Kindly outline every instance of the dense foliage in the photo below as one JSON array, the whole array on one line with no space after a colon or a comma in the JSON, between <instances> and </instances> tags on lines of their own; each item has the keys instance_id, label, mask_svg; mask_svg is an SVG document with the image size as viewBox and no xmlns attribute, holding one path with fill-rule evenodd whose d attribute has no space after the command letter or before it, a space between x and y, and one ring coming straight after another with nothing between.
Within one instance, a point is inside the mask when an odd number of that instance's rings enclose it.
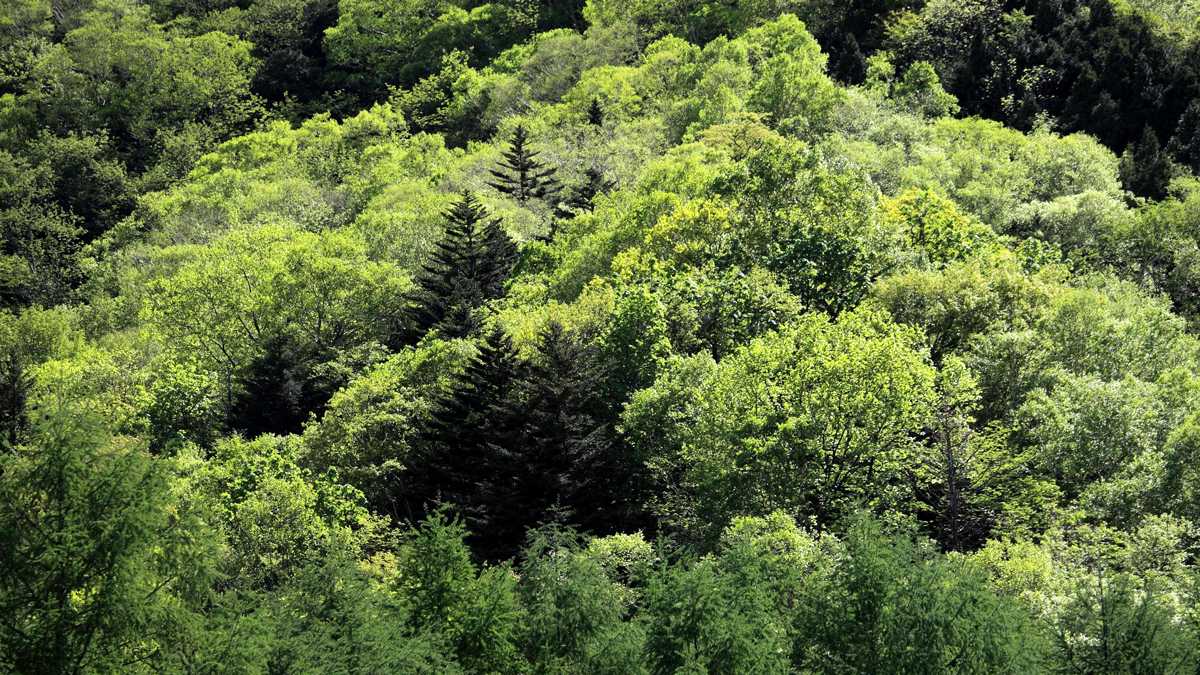
<instances>
[{"instance_id":1,"label":"dense foliage","mask_svg":"<svg viewBox=\"0 0 1200 675\"><path fill-rule=\"evenodd\" d=\"M1197 673L1200 661L1200 6L1193 0L586 0L10 0L0 5L0 673L613 673L940 672Z\"/></svg>"}]
</instances>

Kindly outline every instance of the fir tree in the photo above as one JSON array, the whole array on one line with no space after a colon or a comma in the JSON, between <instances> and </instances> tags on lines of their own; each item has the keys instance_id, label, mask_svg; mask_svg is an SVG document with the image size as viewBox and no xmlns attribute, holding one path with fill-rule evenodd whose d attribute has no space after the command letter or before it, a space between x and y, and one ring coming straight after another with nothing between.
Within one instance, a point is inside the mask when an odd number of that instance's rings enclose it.
<instances>
[{"instance_id":1,"label":"fir tree","mask_svg":"<svg viewBox=\"0 0 1200 675\"><path fill-rule=\"evenodd\" d=\"M410 514L424 513L435 500L455 504L475 533L486 535L492 526L488 511L481 498L481 486L497 468L493 454L498 439L510 436L509 429L514 418L505 412L523 373L524 367L509 336L501 329L493 329L482 342L478 353L468 365L452 391L435 406L432 420L423 434L419 459L415 464L408 495Z\"/></svg>"},{"instance_id":2,"label":"fir tree","mask_svg":"<svg viewBox=\"0 0 1200 675\"><path fill-rule=\"evenodd\" d=\"M1169 145L1169 149L1178 161L1191 169L1194 173L1200 174L1200 98L1193 100L1179 120L1175 133Z\"/></svg>"},{"instance_id":3,"label":"fir tree","mask_svg":"<svg viewBox=\"0 0 1200 675\"><path fill-rule=\"evenodd\" d=\"M613 457L614 442L604 403L597 395L591 357L558 323L552 323L541 333L537 358L531 363L517 393L503 400L507 404L492 419L510 421L505 433L495 437L492 458L496 464L483 485L481 497L489 512L491 549L506 553L515 552L527 528L547 520L557 509L566 509L577 523L590 530L613 526L617 491L625 486Z\"/></svg>"},{"instance_id":4,"label":"fir tree","mask_svg":"<svg viewBox=\"0 0 1200 675\"><path fill-rule=\"evenodd\" d=\"M587 113L588 117L588 123L593 126L598 127L602 127L605 119L604 111L597 98L593 98L591 102Z\"/></svg>"},{"instance_id":5,"label":"fir tree","mask_svg":"<svg viewBox=\"0 0 1200 675\"><path fill-rule=\"evenodd\" d=\"M504 230L499 220L489 218L487 212L471 193L465 192L446 215L447 223L446 232L427 263L423 265L417 284L418 288L410 297L410 306L407 312L406 340L412 342L428 331L436 328L447 337L464 337L476 329L479 321L476 310L488 301L503 296L504 284L516 263L517 247Z\"/></svg>"},{"instance_id":6,"label":"fir tree","mask_svg":"<svg viewBox=\"0 0 1200 675\"><path fill-rule=\"evenodd\" d=\"M584 182L571 190L567 198L556 210L556 216L561 219L567 219L578 213L593 211L595 206L594 201L597 196L608 192L615 187L615 183L605 177L602 171L593 167L586 170Z\"/></svg>"},{"instance_id":7,"label":"fir tree","mask_svg":"<svg viewBox=\"0 0 1200 675\"><path fill-rule=\"evenodd\" d=\"M867 68L866 57L862 50L856 37L851 33L846 33L843 44L835 50L831 74L839 80L848 84L860 84L865 80Z\"/></svg>"},{"instance_id":8,"label":"fir tree","mask_svg":"<svg viewBox=\"0 0 1200 675\"><path fill-rule=\"evenodd\" d=\"M555 169L538 160L538 154L529 148L527 130L522 126L518 126L515 131L509 149L503 153L503 159L498 170L489 170L496 180L487 184L491 187L510 196L520 203L525 204L534 198L552 200L558 190L558 184L554 177Z\"/></svg>"},{"instance_id":9,"label":"fir tree","mask_svg":"<svg viewBox=\"0 0 1200 675\"><path fill-rule=\"evenodd\" d=\"M1156 134L1150 127L1146 127L1140 140L1129 147L1122 156L1120 164L1121 177L1126 189L1137 195L1153 199L1161 199L1166 196L1168 184L1174 174L1174 167L1167 153L1163 151Z\"/></svg>"},{"instance_id":10,"label":"fir tree","mask_svg":"<svg viewBox=\"0 0 1200 675\"><path fill-rule=\"evenodd\" d=\"M31 378L26 372L23 364L16 354L9 353L0 365L0 448L17 446L28 425L28 419L26 413L26 404L31 383Z\"/></svg>"},{"instance_id":11,"label":"fir tree","mask_svg":"<svg viewBox=\"0 0 1200 675\"><path fill-rule=\"evenodd\" d=\"M312 414L321 412L340 384L328 381L317 374L317 366L334 358L332 353L321 354L317 350L300 347L291 336L280 334L267 338L261 354L252 360L242 380L242 391L235 398L229 417L229 426L251 438L265 433L282 434L299 433Z\"/></svg>"}]
</instances>

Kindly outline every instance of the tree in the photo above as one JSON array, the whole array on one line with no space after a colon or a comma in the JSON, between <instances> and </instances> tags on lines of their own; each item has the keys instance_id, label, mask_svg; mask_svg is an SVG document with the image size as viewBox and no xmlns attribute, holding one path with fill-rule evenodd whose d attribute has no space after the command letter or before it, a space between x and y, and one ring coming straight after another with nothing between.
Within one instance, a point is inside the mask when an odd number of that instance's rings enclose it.
<instances>
[{"instance_id":1,"label":"tree","mask_svg":"<svg viewBox=\"0 0 1200 675\"><path fill-rule=\"evenodd\" d=\"M245 424L290 431L324 402L315 369L331 367L338 361L350 361L388 338L402 309L399 300L412 287L407 275L396 264L369 259L363 239L346 229L311 232L287 222L235 229L205 246L185 246L167 249L166 253L180 255L171 271L150 282L155 291L147 306L147 322L182 361L197 361L220 379L227 414ZM237 408L255 405L240 394L244 390L270 391L277 405L291 406L282 390L287 370L296 381L307 380L310 394L284 419L251 421L255 411Z\"/></svg>"},{"instance_id":2,"label":"tree","mask_svg":"<svg viewBox=\"0 0 1200 675\"><path fill-rule=\"evenodd\" d=\"M277 335L266 338L262 352L249 363L242 378L242 387L235 398L228 425L250 437L265 433L298 433L311 414L319 413L334 392L323 386L313 372L313 366L321 360L319 355L304 354L287 336Z\"/></svg>"},{"instance_id":3,"label":"tree","mask_svg":"<svg viewBox=\"0 0 1200 675\"><path fill-rule=\"evenodd\" d=\"M510 196L523 206L533 199L552 200L557 195L559 187L554 177L556 170L537 159L538 153L533 151L527 146L528 140L527 129L522 125L518 125L514 132L508 150L504 151L499 170L493 169L489 171L495 180L487 184L491 187Z\"/></svg>"},{"instance_id":4,"label":"tree","mask_svg":"<svg viewBox=\"0 0 1200 675\"><path fill-rule=\"evenodd\" d=\"M733 260L744 262L743 268L759 265L777 274L806 306L835 315L856 306L865 294L871 281L890 266L873 221L875 194L863 177L848 173L833 172L822 166L816 153L796 141L775 136L755 144L746 159L723 171L715 185L716 191L736 205L731 235L722 238L733 240Z\"/></svg>"},{"instance_id":5,"label":"tree","mask_svg":"<svg viewBox=\"0 0 1200 675\"><path fill-rule=\"evenodd\" d=\"M589 106L587 113L588 122L591 126L598 127L602 127L604 123L605 119L604 111L598 99L594 97Z\"/></svg>"},{"instance_id":6,"label":"tree","mask_svg":"<svg viewBox=\"0 0 1200 675\"><path fill-rule=\"evenodd\" d=\"M470 192L464 192L459 200L445 215L447 225L444 237L422 269L415 292L409 296L410 305L406 313L408 321L407 331L410 341L436 328L446 337L464 337L476 329L480 323L476 311L486 303L503 295L504 285L516 262L517 247L504 230L499 220L489 218L486 210Z\"/></svg>"},{"instance_id":7,"label":"tree","mask_svg":"<svg viewBox=\"0 0 1200 675\"><path fill-rule=\"evenodd\" d=\"M1175 173L1174 165L1168 153L1164 151L1154 130L1147 127L1138 141L1127 147L1121 158L1120 168L1122 181L1125 187L1136 195L1158 200L1166 197L1168 184Z\"/></svg>"},{"instance_id":8,"label":"tree","mask_svg":"<svg viewBox=\"0 0 1200 675\"><path fill-rule=\"evenodd\" d=\"M1005 442L1005 434L976 434L972 427L979 394L977 383L963 362L956 357L947 357L938 374L937 384L939 399L935 407L928 444L917 453L913 469L917 497L926 507L925 512L918 514L928 522L933 537L947 551L973 551L985 542L1002 514L1004 499L1018 500L1020 486L1015 479L1031 460L1030 453L1015 453Z\"/></svg>"},{"instance_id":9,"label":"tree","mask_svg":"<svg viewBox=\"0 0 1200 675\"><path fill-rule=\"evenodd\" d=\"M833 321L813 313L728 355L700 381L692 401L682 401L662 434L683 441L678 451L667 446L668 456L650 459L670 475L672 484L664 485L657 510L666 522L707 540L735 515L763 515L779 510L798 519L812 519L819 527L830 526L862 503L886 511L904 498L900 479L912 458L912 433L925 425L934 400L934 372L917 346L917 333L891 324L877 314L860 310Z\"/></svg>"},{"instance_id":10,"label":"tree","mask_svg":"<svg viewBox=\"0 0 1200 675\"><path fill-rule=\"evenodd\" d=\"M591 370L592 355L556 321L551 323L540 333L537 352L516 395L501 401L503 412L498 418L511 421L511 433L497 439L493 447L495 468L482 490L491 515L492 532L487 533L502 546L514 550L524 537L525 529L548 520L555 511L566 510L568 517L586 529L605 530L619 523L621 489L626 485L630 467L622 466L613 455L615 447L604 401L599 397L598 376Z\"/></svg>"},{"instance_id":11,"label":"tree","mask_svg":"<svg viewBox=\"0 0 1200 675\"><path fill-rule=\"evenodd\" d=\"M145 3L114 2L74 3L88 6L64 38L55 58L43 60L35 70L36 78L23 100L45 120L44 124L57 133L107 130L127 166L155 182L184 175L206 146L245 130L262 111L261 101L249 91L256 65L249 42L217 31L194 35L167 29L154 22Z\"/></svg>"},{"instance_id":12,"label":"tree","mask_svg":"<svg viewBox=\"0 0 1200 675\"><path fill-rule=\"evenodd\" d=\"M419 455L413 466L408 493L397 497L409 500L408 513L423 513L434 500L454 505L475 533L486 540L479 545L487 550L490 541L497 538L493 528L515 527L510 523L496 522L495 505L485 493L485 485L492 485L492 490L510 488L505 479L518 469L504 464L496 455L497 444L511 438L517 419L512 417L506 407L517 395L516 390L524 373L524 367L508 334L497 328L489 332L451 391L435 404L430 422L422 434ZM495 475L496 471L503 472L504 479ZM501 482L500 488L491 484Z\"/></svg>"},{"instance_id":13,"label":"tree","mask_svg":"<svg viewBox=\"0 0 1200 675\"><path fill-rule=\"evenodd\" d=\"M851 519L830 585L816 584L798 603L798 627L807 667L796 670L823 672L845 669L850 672L964 672L1017 673L1037 671L1042 661L1042 641L1033 618L1017 599L994 592L983 575L961 558L937 556L924 542L904 533L886 534L878 521L858 515Z\"/></svg>"},{"instance_id":14,"label":"tree","mask_svg":"<svg viewBox=\"0 0 1200 675\"><path fill-rule=\"evenodd\" d=\"M510 567L502 566L479 569L471 562L471 551L466 544L468 533L461 520L449 517L444 509L438 509L405 533L399 551L400 573L397 582L411 622L419 632L444 637L461 664L472 672L511 672L524 670L518 648L520 610L515 579Z\"/></svg>"},{"instance_id":15,"label":"tree","mask_svg":"<svg viewBox=\"0 0 1200 675\"><path fill-rule=\"evenodd\" d=\"M1060 672L1120 673L1127 672L1176 673L1194 672L1200 664L1200 643L1194 627L1177 618L1161 589L1123 573L1098 567L1077 582L1057 619L1054 637L1054 660Z\"/></svg>"},{"instance_id":16,"label":"tree","mask_svg":"<svg viewBox=\"0 0 1200 675\"><path fill-rule=\"evenodd\" d=\"M830 73L841 82L853 85L861 84L865 80L867 68L867 59L858 41L852 33L846 33L842 41L834 49Z\"/></svg>"},{"instance_id":17,"label":"tree","mask_svg":"<svg viewBox=\"0 0 1200 675\"><path fill-rule=\"evenodd\" d=\"M568 197L556 207L556 217L564 219L579 213L595 211L595 198L612 190L616 186L615 182L607 178L602 170L596 167L589 167L584 174L584 182L570 190Z\"/></svg>"},{"instance_id":18,"label":"tree","mask_svg":"<svg viewBox=\"0 0 1200 675\"><path fill-rule=\"evenodd\" d=\"M419 516L419 511L406 510L410 497L410 470L421 466L424 434L441 402L454 390L464 369L478 353L471 341L431 339L401 350L383 362L358 375L332 397L325 412L318 421L305 427L303 464L320 472L333 471L344 482L361 490L373 511L398 521Z\"/></svg>"},{"instance_id":19,"label":"tree","mask_svg":"<svg viewBox=\"0 0 1200 675\"><path fill-rule=\"evenodd\" d=\"M688 561L667 567L653 576L646 591L647 649L654 663L654 673L789 673L789 648L784 617L776 612L770 586L762 575L747 577L722 570L717 560L708 559L695 562Z\"/></svg>"},{"instance_id":20,"label":"tree","mask_svg":"<svg viewBox=\"0 0 1200 675\"><path fill-rule=\"evenodd\" d=\"M1178 123L1175 133L1170 142L1168 148L1178 162L1191 169L1193 173L1200 174L1200 98L1197 98L1188 106Z\"/></svg>"},{"instance_id":21,"label":"tree","mask_svg":"<svg viewBox=\"0 0 1200 675\"><path fill-rule=\"evenodd\" d=\"M957 99L943 89L937 74L932 65L921 60L909 66L899 81L895 83L892 94L893 98L903 107L919 115L929 118L937 118L957 113L959 109Z\"/></svg>"},{"instance_id":22,"label":"tree","mask_svg":"<svg viewBox=\"0 0 1200 675\"><path fill-rule=\"evenodd\" d=\"M0 661L23 673L70 673L123 670L149 657L172 622L181 598L206 587L212 580L210 541L192 512L173 501L167 468L131 439L113 437L91 413L60 401L43 408L35 422L29 443L0 457Z\"/></svg>"},{"instance_id":23,"label":"tree","mask_svg":"<svg viewBox=\"0 0 1200 675\"><path fill-rule=\"evenodd\" d=\"M0 363L0 450L17 446L28 426L26 406L32 379L26 371L24 363L16 353L10 350Z\"/></svg>"},{"instance_id":24,"label":"tree","mask_svg":"<svg viewBox=\"0 0 1200 675\"><path fill-rule=\"evenodd\" d=\"M581 552L581 537L575 532L558 524L550 524L530 532L518 570L520 579L519 592L525 612L522 639L526 660L549 672L644 673L644 635L637 623L624 620L630 607L628 590L607 577L598 560Z\"/></svg>"}]
</instances>

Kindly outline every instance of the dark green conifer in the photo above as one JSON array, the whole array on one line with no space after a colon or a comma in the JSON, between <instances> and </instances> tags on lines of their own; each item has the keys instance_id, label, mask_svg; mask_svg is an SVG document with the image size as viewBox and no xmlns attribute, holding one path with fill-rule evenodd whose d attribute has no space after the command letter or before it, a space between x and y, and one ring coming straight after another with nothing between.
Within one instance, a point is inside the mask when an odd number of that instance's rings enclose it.
<instances>
[{"instance_id":1,"label":"dark green conifer","mask_svg":"<svg viewBox=\"0 0 1200 675\"><path fill-rule=\"evenodd\" d=\"M252 360L242 378L242 389L235 398L229 414L229 426L251 438L268 433L283 435L300 432L311 415L320 413L339 386L340 382L332 382L319 376L317 366L334 358L333 354L302 347L290 335L278 334L267 338L262 353Z\"/></svg>"},{"instance_id":2,"label":"dark green conifer","mask_svg":"<svg viewBox=\"0 0 1200 675\"><path fill-rule=\"evenodd\" d=\"M524 367L510 338L502 329L492 329L480 345L478 354L472 359L451 392L436 404L432 420L423 434L420 453L408 489L409 513L423 513L436 501L455 504L472 531L486 537L492 526L489 510L481 498L481 486L497 468L494 453L498 440L512 435L510 428L516 419L506 412L524 371Z\"/></svg>"},{"instance_id":3,"label":"dark green conifer","mask_svg":"<svg viewBox=\"0 0 1200 675\"><path fill-rule=\"evenodd\" d=\"M498 220L489 218L487 211L470 192L465 192L446 215L447 225L444 237L437 245L429 261L424 264L417 282L418 288L410 297L405 336L410 343L431 329L437 329L447 337L464 337L477 328L479 320L477 310L487 302L504 294L504 284L516 262L517 248Z\"/></svg>"},{"instance_id":4,"label":"dark green conifer","mask_svg":"<svg viewBox=\"0 0 1200 675\"><path fill-rule=\"evenodd\" d=\"M528 146L528 134L524 126L518 126L515 131L508 150L503 153L503 160L500 164L500 170L489 170L495 180L487 184L491 187L510 196L523 205L533 199L546 199L552 201L558 190L558 184L554 177L556 170L537 159L538 153L531 150Z\"/></svg>"},{"instance_id":5,"label":"dark green conifer","mask_svg":"<svg viewBox=\"0 0 1200 675\"><path fill-rule=\"evenodd\" d=\"M611 191L615 186L614 182L606 178L603 172L597 168L593 167L585 171L584 180L580 185L571 189L567 198L556 208L556 216L561 219L567 219L579 213L593 211L595 207L594 201L597 196Z\"/></svg>"},{"instance_id":6,"label":"dark green conifer","mask_svg":"<svg viewBox=\"0 0 1200 675\"><path fill-rule=\"evenodd\" d=\"M488 533L494 550L508 554L516 550L528 528L546 521L556 509L566 509L574 523L595 531L616 524L617 495L624 486L619 467L615 461L612 429L591 368L593 361L585 347L557 323L552 323L540 334L538 352L515 394L503 400L506 406L491 419L511 421L505 433L496 437L492 454L495 467L482 487L481 499L486 503L491 524Z\"/></svg>"},{"instance_id":7,"label":"dark green conifer","mask_svg":"<svg viewBox=\"0 0 1200 675\"><path fill-rule=\"evenodd\" d=\"M26 404L32 380L25 370L24 365L16 354L10 353L0 362L0 448L17 446L28 424Z\"/></svg>"},{"instance_id":8,"label":"dark green conifer","mask_svg":"<svg viewBox=\"0 0 1200 675\"><path fill-rule=\"evenodd\" d=\"M593 126L598 127L602 127L605 119L604 111L597 98L593 98L588 109L588 123Z\"/></svg>"},{"instance_id":9,"label":"dark green conifer","mask_svg":"<svg viewBox=\"0 0 1200 675\"><path fill-rule=\"evenodd\" d=\"M1146 127L1140 140L1130 146L1121 157L1120 170L1122 181L1127 189L1137 195L1153 199L1163 199L1166 195L1168 185L1174 173L1174 166L1169 156L1162 148L1156 133L1150 127Z\"/></svg>"},{"instance_id":10,"label":"dark green conifer","mask_svg":"<svg viewBox=\"0 0 1200 675\"><path fill-rule=\"evenodd\" d=\"M849 84L861 84L865 79L867 68L867 61L858 41L852 33L846 33L842 44L834 48L832 63L830 70L832 75L842 82Z\"/></svg>"},{"instance_id":11,"label":"dark green conifer","mask_svg":"<svg viewBox=\"0 0 1200 675\"><path fill-rule=\"evenodd\" d=\"M1200 174L1200 98L1193 100L1179 120L1175 133L1169 145L1169 149L1178 161L1185 166L1189 167L1195 173Z\"/></svg>"}]
</instances>

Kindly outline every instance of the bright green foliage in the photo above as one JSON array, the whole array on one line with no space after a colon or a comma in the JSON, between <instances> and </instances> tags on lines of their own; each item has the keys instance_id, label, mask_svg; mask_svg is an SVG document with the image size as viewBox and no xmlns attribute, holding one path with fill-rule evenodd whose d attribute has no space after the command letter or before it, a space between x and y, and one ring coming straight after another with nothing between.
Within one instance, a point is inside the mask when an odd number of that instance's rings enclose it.
<instances>
[{"instance_id":1,"label":"bright green foliage","mask_svg":"<svg viewBox=\"0 0 1200 675\"><path fill-rule=\"evenodd\" d=\"M62 673L814 673L1195 672L1200 631L1196 544L1200 524L1200 219L1199 39L1189 3L1152 0L574 0L552 3L529 0L9 0L0 15L0 671Z\"/></svg>"},{"instance_id":2,"label":"bright green foliage","mask_svg":"<svg viewBox=\"0 0 1200 675\"><path fill-rule=\"evenodd\" d=\"M369 200L387 198L387 188L398 182L438 179L437 173L429 171L434 157L444 158L445 149L439 138L418 137L402 142L407 126L403 118L391 107L382 104L338 123L321 114L294 129L281 122L226 142L198 162L189 181L164 192L147 195L143 201L145 219L158 225L151 240L161 244L210 241L232 228L285 220L313 229L344 225L365 207L364 215L372 215ZM377 218L361 232L374 254L379 248L377 242L386 242L392 228L383 228ZM432 245L431 241L417 245L420 252ZM402 262L413 260L396 255Z\"/></svg>"},{"instance_id":3,"label":"bright green foliage","mask_svg":"<svg viewBox=\"0 0 1200 675\"><path fill-rule=\"evenodd\" d=\"M832 591L815 598L816 604L800 624L815 643L806 650L805 658L819 669L846 668L861 672L1025 672L1040 665L1041 647L1030 619L1013 599L997 595L988 588L983 577L960 558L938 559L919 542L903 537L882 537L875 522L859 520L852 524L845 540L846 558L834 574Z\"/></svg>"},{"instance_id":4,"label":"bright green foliage","mask_svg":"<svg viewBox=\"0 0 1200 675\"><path fill-rule=\"evenodd\" d=\"M134 439L114 437L85 410L46 405L37 417L29 443L5 453L0 470L0 576L0 662L22 673L96 672L116 669L151 656L181 612L180 602L201 596L215 574L209 562L214 541L194 513L174 501L168 465L150 457Z\"/></svg>"},{"instance_id":5,"label":"bright green foliage","mask_svg":"<svg viewBox=\"0 0 1200 675\"><path fill-rule=\"evenodd\" d=\"M1037 306L1045 302L1053 287L1051 274L1032 276L1024 273L1014 255L999 253L951 263L941 270L909 270L881 279L872 290L872 300L882 304L898 322L920 327L927 337L934 357L966 349L974 337L991 329L1026 329Z\"/></svg>"},{"instance_id":6,"label":"bright green foliage","mask_svg":"<svg viewBox=\"0 0 1200 675\"><path fill-rule=\"evenodd\" d=\"M154 282L155 291L144 313L148 320L174 347L201 359L203 364L220 379L227 407L232 405L244 374L273 338L293 340L301 351L302 367L333 361L343 350L360 348L386 340L399 309L400 296L410 286L406 275L391 265L368 261L362 242L349 231L315 234L284 224L234 231L209 247L183 247L163 253L177 259L176 271Z\"/></svg>"},{"instance_id":7,"label":"bright green foliage","mask_svg":"<svg viewBox=\"0 0 1200 675\"><path fill-rule=\"evenodd\" d=\"M900 106L922 116L935 119L957 113L959 109L957 101L953 95L947 93L942 87L935 70L929 63L921 61L913 64L907 68L899 81L893 84L891 95Z\"/></svg>"},{"instance_id":8,"label":"bright green foliage","mask_svg":"<svg viewBox=\"0 0 1200 675\"><path fill-rule=\"evenodd\" d=\"M459 663L473 672L506 672L520 669L523 665L517 642L524 610L518 601L516 578L511 569L501 566L477 571L464 540L467 533L459 521L446 519L444 511L429 516L415 529L410 531L401 548L396 582L411 620L417 631L445 636Z\"/></svg>"},{"instance_id":9,"label":"bright green foliage","mask_svg":"<svg viewBox=\"0 0 1200 675\"><path fill-rule=\"evenodd\" d=\"M1029 444L1037 449L1045 471L1050 472L1071 496L1077 495L1084 486L1113 474L1140 455L1156 448L1162 441L1164 417L1152 387L1131 378L1110 382L1103 382L1090 377L1062 375L1049 387L1050 393L1040 390L1033 393L1017 414L1030 437Z\"/></svg>"},{"instance_id":10,"label":"bright green foliage","mask_svg":"<svg viewBox=\"0 0 1200 675\"><path fill-rule=\"evenodd\" d=\"M662 515L670 522L701 536L739 514L763 514L782 509L795 517L829 525L860 502L883 508L902 498L901 470L913 454L909 435L925 423L933 400L933 372L916 346L913 333L890 324L884 317L869 313L849 314L834 323L823 317L810 315L772 335L757 340L725 360L701 383L678 432L682 442L678 456L659 459L675 465L676 485L661 486L669 493Z\"/></svg>"},{"instance_id":11,"label":"bright green foliage","mask_svg":"<svg viewBox=\"0 0 1200 675\"><path fill-rule=\"evenodd\" d=\"M361 493L336 481L334 472L320 474L298 467L296 443L276 437L262 436L252 442L233 437L217 445L212 458L199 467L193 477L198 494L206 501L226 544L221 570L236 588L271 589L287 582L300 572L339 555L356 555L377 533L379 522L363 508Z\"/></svg>"},{"instance_id":12,"label":"bright green foliage","mask_svg":"<svg viewBox=\"0 0 1200 675\"><path fill-rule=\"evenodd\" d=\"M1196 346L1193 338L1184 333L1185 323L1170 312L1165 302L1148 297L1131 284L1116 281L1110 278L1099 278L1082 287L1065 290L1053 298L1038 321L1038 331L1048 340L1050 360L1076 373L1093 372L1106 379L1115 379L1128 375L1152 380L1174 367L1186 367Z\"/></svg>"},{"instance_id":13,"label":"bright green foliage","mask_svg":"<svg viewBox=\"0 0 1200 675\"><path fill-rule=\"evenodd\" d=\"M924 259L917 263L938 267L982 253L997 244L995 233L986 226L961 213L952 202L928 190L907 190L896 198L886 200L879 205L880 217L886 224L885 229L898 229L905 238L907 249L920 251Z\"/></svg>"},{"instance_id":14,"label":"bright green foliage","mask_svg":"<svg viewBox=\"0 0 1200 675\"><path fill-rule=\"evenodd\" d=\"M619 585L609 579L597 560L581 554L575 533L551 525L531 532L519 571L521 579L519 594L527 613L522 641L526 658L536 666L536 672L554 673L577 672L636 673L647 672L642 660L644 634L637 624L624 622L627 596Z\"/></svg>"},{"instance_id":15,"label":"bright green foliage","mask_svg":"<svg viewBox=\"0 0 1200 675\"><path fill-rule=\"evenodd\" d=\"M362 490L370 504L380 508L394 492L399 475L410 465L419 438L430 421L436 402L448 393L454 380L473 353L472 345L463 341L430 341L400 352L358 376L332 398L324 415L305 429L303 462L320 471L335 470L342 480Z\"/></svg>"},{"instance_id":16,"label":"bright green foliage","mask_svg":"<svg viewBox=\"0 0 1200 675\"><path fill-rule=\"evenodd\" d=\"M775 139L754 146L746 158L719 178L716 189L739 204L728 228L737 232L727 246L735 261L744 256L784 278L806 307L825 310L834 314L856 306L870 282L887 268L887 236L870 221L875 199L866 181L860 176L829 171L822 167L820 156L794 142ZM723 250L710 253L720 261Z\"/></svg>"}]
</instances>

